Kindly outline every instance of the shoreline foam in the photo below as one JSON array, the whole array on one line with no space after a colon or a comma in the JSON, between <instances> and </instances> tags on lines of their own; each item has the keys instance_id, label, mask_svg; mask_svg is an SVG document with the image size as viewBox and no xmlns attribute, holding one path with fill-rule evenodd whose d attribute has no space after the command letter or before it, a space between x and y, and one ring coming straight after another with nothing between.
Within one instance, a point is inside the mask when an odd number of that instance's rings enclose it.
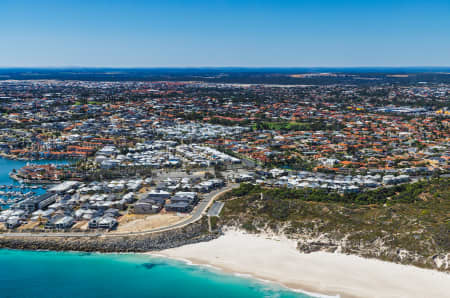
<instances>
[{"instance_id":1,"label":"shoreline foam","mask_svg":"<svg viewBox=\"0 0 450 298\"><path fill-rule=\"evenodd\" d=\"M181 262L188 266L195 266L213 270L213 271L225 274L232 275L239 278L248 279L271 285L275 285L297 293L304 294L311 296L315 298L341 298L340 294L329 296L331 295L326 295L303 290L302 289L294 288L289 287L282 283L272 280L268 279L264 279L251 274L245 273L234 272L223 268L222 267L206 263L198 263L189 259L182 258L176 257L170 257L164 254L149 252L148 253L144 253L144 255L148 255L160 258L172 260L176 261Z\"/></svg>"}]
</instances>

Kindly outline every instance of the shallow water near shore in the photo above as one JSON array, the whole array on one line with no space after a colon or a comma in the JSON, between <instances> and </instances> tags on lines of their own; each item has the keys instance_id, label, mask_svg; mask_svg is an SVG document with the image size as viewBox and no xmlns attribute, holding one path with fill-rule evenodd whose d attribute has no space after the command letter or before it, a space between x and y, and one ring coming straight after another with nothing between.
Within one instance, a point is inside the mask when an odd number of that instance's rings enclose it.
<instances>
[{"instance_id":1,"label":"shallow water near shore","mask_svg":"<svg viewBox=\"0 0 450 298\"><path fill-rule=\"evenodd\" d=\"M113 298L118 297L226 297L262 297L305 298L310 296L294 292L277 285L221 273L212 269L199 266L192 266L181 262L160 257L137 254L109 254L65 252L31 251L10 250L2 249L0 253L0 289L1 297L22 298L28 297L39 298L62 297L66 298L77 297Z\"/></svg>"}]
</instances>

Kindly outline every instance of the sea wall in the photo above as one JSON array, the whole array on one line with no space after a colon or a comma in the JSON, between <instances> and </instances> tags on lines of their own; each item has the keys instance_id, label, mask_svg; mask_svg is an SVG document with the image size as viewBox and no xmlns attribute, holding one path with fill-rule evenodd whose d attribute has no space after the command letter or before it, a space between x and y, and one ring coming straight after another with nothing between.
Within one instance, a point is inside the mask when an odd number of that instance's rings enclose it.
<instances>
[{"instance_id":1,"label":"sea wall","mask_svg":"<svg viewBox=\"0 0 450 298\"><path fill-rule=\"evenodd\" d=\"M77 251L96 252L141 252L161 250L199 242L212 240L218 237L220 233L209 233L206 221L202 220L182 228L157 233L123 236L118 236L78 237L71 236L63 237L12 237L0 236L0 248L35 250Z\"/></svg>"}]
</instances>

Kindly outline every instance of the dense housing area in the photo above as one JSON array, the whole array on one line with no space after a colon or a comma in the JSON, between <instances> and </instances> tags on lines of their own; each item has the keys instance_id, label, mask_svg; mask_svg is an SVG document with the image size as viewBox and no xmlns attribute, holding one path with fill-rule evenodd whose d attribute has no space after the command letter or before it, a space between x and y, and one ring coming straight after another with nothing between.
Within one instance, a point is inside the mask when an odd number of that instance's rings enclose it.
<instances>
[{"instance_id":1,"label":"dense housing area","mask_svg":"<svg viewBox=\"0 0 450 298\"><path fill-rule=\"evenodd\" d=\"M187 225L208 214L210 230L226 225L235 225L253 232L269 230L301 239L298 248L306 251L318 249L357 251L363 254L425 265L438 264L442 253L448 252L448 183L450 151L450 115L449 106L450 86L445 82L390 84L387 78L379 83L367 84L268 85L199 81L142 81L10 80L0 81L0 153L4 158L27 160L28 164L11 172L10 176L21 184L0 186L0 196L2 229L18 232L125 233L145 232ZM56 165L36 164L36 160L66 161ZM46 193L34 193L33 185L46 185ZM217 204L213 204L218 195L227 192ZM333 74L322 74L320 79L333 78Z\"/></svg>"}]
</instances>

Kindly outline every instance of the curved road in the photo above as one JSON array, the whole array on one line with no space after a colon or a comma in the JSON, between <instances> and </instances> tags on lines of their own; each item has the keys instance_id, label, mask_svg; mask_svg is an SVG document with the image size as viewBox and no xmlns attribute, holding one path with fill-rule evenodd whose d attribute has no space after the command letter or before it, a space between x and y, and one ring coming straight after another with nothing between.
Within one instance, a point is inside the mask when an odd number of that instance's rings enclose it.
<instances>
[{"instance_id":1,"label":"curved road","mask_svg":"<svg viewBox=\"0 0 450 298\"><path fill-rule=\"evenodd\" d=\"M0 237L98 237L105 236L109 237L114 236L121 236L140 235L153 233L166 231L183 227L193 223L201 219L205 212L208 208L214 201L216 199L223 194L239 186L239 184L233 184L207 194L205 198L199 202L197 206L194 209L190 217L186 219L170 225L153 229L147 231L139 232L117 233L83 233L77 232L55 233L50 232L48 233L22 233L18 232L6 233L0 233Z\"/></svg>"}]
</instances>

